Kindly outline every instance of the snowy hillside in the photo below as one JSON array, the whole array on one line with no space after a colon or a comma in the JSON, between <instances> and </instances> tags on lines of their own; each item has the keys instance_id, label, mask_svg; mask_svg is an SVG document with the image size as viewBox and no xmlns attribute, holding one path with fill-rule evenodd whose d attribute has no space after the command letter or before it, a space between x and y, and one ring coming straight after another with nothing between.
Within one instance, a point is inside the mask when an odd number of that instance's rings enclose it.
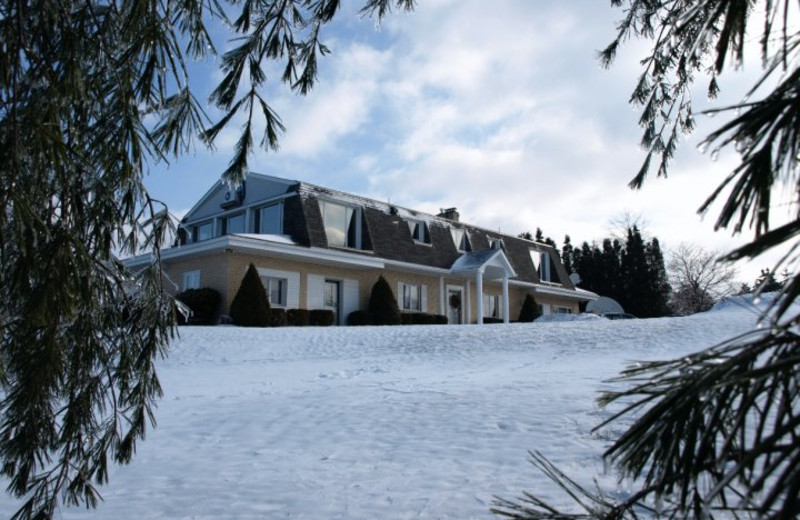
<instances>
[{"instance_id":1,"label":"snowy hillside","mask_svg":"<svg viewBox=\"0 0 800 520\"><path fill-rule=\"evenodd\" d=\"M242 329L230 327L184 328L160 370L165 395L156 414L160 424L140 445L133 464L113 471L111 484L101 489L105 500L97 510L65 509L61 513L64 519L251 519L274 518L343 519L458 519L493 518L489 511L493 495L514 498L524 489L557 496L552 484L536 473L526 460L528 450L538 450L587 485L596 474L613 489L613 475L602 476L601 452L622 425L594 434L591 428L608 415L593 402L605 379L616 375L629 361L675 357L718 342L752 327L757 317L751 305L726 305L715 311L687 318L468 326ZM5 495L0 496L0 517L8 518L18 504Z\"/></svg>"}]
</instances>

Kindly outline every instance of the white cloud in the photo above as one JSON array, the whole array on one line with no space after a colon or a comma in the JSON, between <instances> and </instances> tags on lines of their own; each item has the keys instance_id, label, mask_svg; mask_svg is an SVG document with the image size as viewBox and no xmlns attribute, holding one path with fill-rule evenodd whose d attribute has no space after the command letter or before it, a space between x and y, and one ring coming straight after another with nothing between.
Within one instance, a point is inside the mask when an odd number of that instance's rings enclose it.
<instances>
[{"instance_id":1,"label":"white cloud","mask_svg":"<svg viewBox=\"0 0 800 520\"><path fill-rule=\"evenodd\" d=\"M279 154L260 152L252 163L257 171L313 182L433 212L442 207L458 206L464 221L512 233L541 228L559 242L567 232L575 241L599 239L606 235L609 219L626 211L642 214L650 223L652 233L668 244L696 242L718 246L734 243L725 233L713 234L714 212L701 221L695 210L734 164L735 158L725 157L714 163L694 149L699 138L685 141L666 180L650 179L638 193L626 188L645 156L639 148L638 112L627 103L649 44L645 41L628 41L610 70L601 69L595 52L612 40L621 11L596 0L557 2L458 0L423 0L411 16L389 16L378 32L371 21L354 21L351 10L340 15L328 42L334 54L321 60L318 87L304 99L282 87L273 89L270 99L288 127ZM725 77L734 90L732 101L739 100L748 75ZM220 151L229 156L235 129L221 137ZM701 117L700 137L714 125ZM697 86L701 105L705 84Z\"/></svg>"}]
</instances>

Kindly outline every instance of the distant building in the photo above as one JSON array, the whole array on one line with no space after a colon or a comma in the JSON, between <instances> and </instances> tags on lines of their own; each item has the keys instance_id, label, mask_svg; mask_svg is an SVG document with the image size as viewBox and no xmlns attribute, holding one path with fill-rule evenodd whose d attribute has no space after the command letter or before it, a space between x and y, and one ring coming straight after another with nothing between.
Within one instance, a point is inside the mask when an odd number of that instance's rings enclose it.
<instances>
[{"instance_id":1,"label":"distant building","mask_svg":"<svg viewBox=\"0 0 800 520\"><path fill-rule=\"evenodd\" d=\"M401 311L442 314L453 324L484 322L484 318L516 320L526 294L532 294L543 313L578 313L579 302L596 299L596 294L576 288L568 276L555 250L550 246L462 223L454 207L432 215L294 180L250 173L240 189L231 189L219 180L183 218L175 246L162 251L163 272L182 290L211 286L222 294L222 313L226 313L250 262L257 267L273 307L333 310L338 324L345 324L348 313L366 308L373 283L383 274L394 290ZM143 256L126 260L131 267L146 260Z\"/></svg>"}]
</instances>

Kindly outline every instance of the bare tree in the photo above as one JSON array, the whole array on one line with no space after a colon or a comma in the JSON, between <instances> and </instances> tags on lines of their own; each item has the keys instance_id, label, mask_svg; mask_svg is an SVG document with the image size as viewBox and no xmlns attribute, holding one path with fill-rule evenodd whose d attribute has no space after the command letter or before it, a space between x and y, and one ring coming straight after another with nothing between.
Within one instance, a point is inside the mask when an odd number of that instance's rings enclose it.
<instances>
[{"instance_id":1,"label":"bare tree","mask_svg":"<svg viewBox=\"0 0 800 520\"><path fill-rule=\"evenodd\" d=\"M687 315L707 311L720 299L735 292L735 281L738 273L734 265L719 260L723 255L717 252L707 250L698 245L683 243L670 252L667 267L670 283L673 288L671 303L673 312L678 315Z\"/></svg>"}]
</instances>

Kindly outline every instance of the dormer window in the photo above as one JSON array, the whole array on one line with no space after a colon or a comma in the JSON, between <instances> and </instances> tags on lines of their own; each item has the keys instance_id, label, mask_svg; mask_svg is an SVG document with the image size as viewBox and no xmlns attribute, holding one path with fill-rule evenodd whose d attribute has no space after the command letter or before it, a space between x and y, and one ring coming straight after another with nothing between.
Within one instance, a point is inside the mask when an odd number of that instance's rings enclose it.
<instances>
[{"instance_id":1,"label":"dormer window","mask_svg":"<svg viewBox=\"0 0 800 520\"><path fill-rule=\"evenodd\" d=\"M320 208L328 244L330 246L336 247L361 248L361 229L360 209L328 201L320 201Z\"/></svg>"},{"instance_id":2,"label":"dormer window","mask_svg":"<svg viewBox=\"0 0 800 520\"><path fill-rule=\"evenodd\" d=\"M542 252L535 249L530 249L530 256L534 266L537 271L538 276L541 281L550 282L551 280L551 270L550 257L548 252Z\"/></svg>"},{"instance_id":3,"label":"dormer window","mask_svg":"<svg viewBox=\"0 0 800 520\"><path fill-rule=\"evenodd\" d=\"M459 252L466 252L470 250L470 246L468 237L464 229L451 228L451 235L453 239L454 244L456 248Z\"/></svg>"},{"instance_id":4,"label":"dormer window","mask_svg":"<svg viewBox=\"0 0 800 520\"><path fill-rule=\"evenodd\" d=\"M430 243L430 239L427 228L425 222L419 221L409 220L408 222L411 236L414 241L418 243Z\"/></svg>"},{"instance_id":5,"label":"dormer window","mask_svg":"<svg viewBox=\"0 0 800 520\"><path fill-rule=\"evenodd\" d=\"M503 249L503 244L501 239L491 239L490 237L489 241L490 245L490 249L494 250Z\"/></svg>"}]
</instances>

